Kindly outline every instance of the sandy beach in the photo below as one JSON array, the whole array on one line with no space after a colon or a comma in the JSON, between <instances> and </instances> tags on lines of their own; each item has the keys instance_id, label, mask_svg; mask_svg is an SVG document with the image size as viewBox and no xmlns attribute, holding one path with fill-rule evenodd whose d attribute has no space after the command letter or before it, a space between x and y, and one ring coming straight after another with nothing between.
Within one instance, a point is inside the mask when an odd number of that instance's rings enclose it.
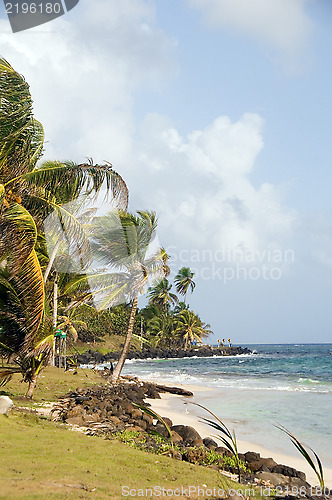
<instances>
[{"instance_id":1,"label":"sandy beach","mask_svg":"<svg viewBox=\"0 0 332 500\"><path fill-rule=\"evenodd\" d=\"M194 398L183 398L185 397L169 394L161 394L161 399L151 399L147 400L153 409L162 416L166 416L171 419L174 425L186 425L194 427L202 437L211 437L216 440L214 430L200 421L199 416L199 408L189 404L190 401L200 403L199 393L202 393L202 387L182 384L177 384L177 386L182 387L194 393ZM318 483L316 475L300 454L294 456L280 453L279 451L265 448L260 443L238 440L238 446L239 452L243 453L249 451L259 452L263 458L271 457L278 463L289 466L301 471L305 472L308 482L312 485L317 485ZM332 468L328 468L324 467L324 475L326 486L332 489ZM204 389L205 392L214 390L210 388ZM293 452L297 453L295 447Z\"/></svg>"}]
</instances>

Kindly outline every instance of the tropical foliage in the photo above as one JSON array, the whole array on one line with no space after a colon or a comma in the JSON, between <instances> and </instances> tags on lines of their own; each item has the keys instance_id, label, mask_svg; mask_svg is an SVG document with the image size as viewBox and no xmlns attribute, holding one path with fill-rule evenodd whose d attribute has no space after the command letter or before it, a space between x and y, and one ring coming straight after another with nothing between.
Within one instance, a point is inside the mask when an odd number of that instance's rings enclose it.
<instances>
[{"instance_id":1,"label":"tropical foliage","mask_svg":"<svg viewBox=\"0 0 332 500\"><path fill-rule=\"evenodd\" d=\"M174 334L180 338L185 348L188 348L190 344L198 343L202 343L202 338L207 337L211 332L209 325L203 323L199 317L194 312L187 309L182 310L176 317L175 323L176 327Z\"/></svg>"},{"instance_id":2,"label":"tropical foliage","mask_svg":"<svg viewBox=\"0 0 332 500\"><path fill-rule=\"evenodd\" d=\"M23 76L16 72L6 60L0 58L0 338L0 354L9 363L0 369L0 383L5 383L18 371L29 384L27 395L32 395L39 372L53 357L55 328L62 330L74 342L78 337L95 339L109 333L126 336L122 354L113 373L113 382L118 379L133 338L138 338L141 344L187 347L209 334L209 329L185 302L188 290L192 292L195 288L194 273L188 268L180 269L174 280L175 290L185 298L180 303L177 295L171 291L173 286L167 278L170 272L167 252L162 248L155 248L156 214L150 211L142 211L132 214L127 212L128 190L124 181L111 164L95 165L92 160L79 164L68 161L41 161L44 144L43 126L34 118L29 87ZM97 196L102 190L105 195L105 203L110 202L110 210L106 215L95 217ZM148 282L152 283L148 291L149 304L138 311L138 297L147 290Z\"/></svg>"},{"instance_id":3,"label":"tropical foliage","mask_svg":"<svg viewBox=\"0 0 332 500\"><path fill-rule=\"evenodd\" d=\"M32 110L32 101L28 84L4 59L0 59L0 274L0 302L1 352L14 366L0 370L0 379L7 382L13 372L20 371L24 379L30 383L28 394L32 393L36 378L42 366L48 362L52 348L52 330L47 320L45 298L45 288L42 269L51 258L45 251L43 240L43 224L47 216L55 211L66 229L66 237L75 243L81 254L85 253L88 244L84 229L75 216L66 208L66 204L83 196L96 195L104 186L119 206L126 209L128 198L128 191L122 178L115 172L110 164L98 166L91 162L78 165L71 162L54 162L38 163L43 153L44 134L42 125L34 118Z\"/></svg>"},{"instance_id":4,"label":"tropical foliage","mask_svg":"<svg viewBox=\"0 0 332 500\"><path fill-rule=\"evenodd\" d=\"M154 238L157 225L157 219L154 212L140 211L136 215L122 211L115 211L97 219L91 226L91 237L95 266L99 264L100 268L93 272L88 272L87 275L76 281L68 290L75 291L86 288L86 280L88 280L89 287L88 294L93 300L95 305L100 309L105 309L121 303L130 303L131 307L126 338L122 353L111 378L114 383L118 380L130 346L133 334L138 302L138 297L146 291L149 278L160 277L165 273L165 250L159 247L151 253L150 248Z\"/></svg>"}]
</instances>

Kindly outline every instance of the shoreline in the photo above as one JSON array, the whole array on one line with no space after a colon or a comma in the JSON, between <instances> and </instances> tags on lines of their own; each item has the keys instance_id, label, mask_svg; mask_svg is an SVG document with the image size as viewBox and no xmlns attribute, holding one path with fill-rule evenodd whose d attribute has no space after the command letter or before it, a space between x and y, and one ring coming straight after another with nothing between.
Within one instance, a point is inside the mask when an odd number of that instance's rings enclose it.
<instances>
[{"instance_id":1,"label":"shoreline","mask_svg":"<svg viewBox=\"0 0 332 500\"><path fill-rule=\"evenodd\" d=\"M170 418L174 425L187 425L195 428L202 438L209 437L215 438L214 430L207 425L199 421L199 417L194 412L190 412L189 407L198 408L188 402L183 397L173 394L161 394L161 399L147 399L146 401L150 404L152 409L157 412L160 416ZM296 455L285 454L271 448L267 448L258 443L241 439L237 439L238 447L240 453L244 453L248 451L254 451L260 453L262 457L267 458L271 457L277 462L292 467L305 473L309 483L314 486L318 484L317 476L300 454ZM177 384L178 387L188 390L194 393L195 402L200 403L200 393L213 392L213 388L205 388L198 386L187 384ZM324 477L326 486L332 489L332 468L323 466L324 470ZM221 447L223 443L218 443Z\"/></svg>"}]
</instances>

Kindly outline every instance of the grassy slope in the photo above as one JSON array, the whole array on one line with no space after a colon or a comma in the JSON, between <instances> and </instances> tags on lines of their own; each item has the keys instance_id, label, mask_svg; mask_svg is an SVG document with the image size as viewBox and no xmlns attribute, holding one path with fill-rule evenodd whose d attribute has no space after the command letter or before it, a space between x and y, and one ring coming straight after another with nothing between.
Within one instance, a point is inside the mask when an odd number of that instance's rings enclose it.
<instances>
[{"instance_id":1,"label":"grassy slope","mask_svg":"<svg viewBox=\"0 0 332 500\"><path fill-rule=\"evenodd\" d=\"M23 414L14 409L7 417L0 415L0 471L0 498L16 499L93 498L121 498L121 485L126 485L136 488L146 488L156 485L172 488L183 485L201 485L205 484L209 487L220 487L220 479L216 471L136 450L115 440L110 441L95 437L88 437L83 434L69 431L65 425L53 423L29 414ZM37 387L34 400L29 405L42 402L55 400L57 396L77 387L99 383L103 380L92 372L88 372L88 378L81 369L77 375L61 372L54 368L47 368L42 374ZM18 378L12 380L0 393L10 395L17 406L28 406L22 397L26 390L26 384L21 384Z\"/></svg>"},{"instance_id":2,"label":"grassy slope","mask_svg":"<svg viewBox=\"0 0 332 500\"><path fill-rule=\"evenodd\" d=\"M80 433L72 432L62 425L49 422L38 418L33 415L20 415L13 412L8 418L0 415L1 435L0 440L1 458L0 498L28 499L79 498L121 498L121 487L126 484L132 488L146 488L156 485L174 489L181 485L207 485L211 487L221 486L216 471L140 451L114 440L110 441L95 437L88 437Z\"/></svg>"}]
</instances>

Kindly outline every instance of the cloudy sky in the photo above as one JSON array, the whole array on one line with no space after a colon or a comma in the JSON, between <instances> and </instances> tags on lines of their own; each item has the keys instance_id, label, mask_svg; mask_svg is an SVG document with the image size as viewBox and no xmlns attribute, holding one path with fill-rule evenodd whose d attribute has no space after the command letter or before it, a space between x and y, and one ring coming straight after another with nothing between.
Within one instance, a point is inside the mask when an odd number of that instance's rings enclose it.
<instances>
[{"instance_id":1,"label":"cloudy sky","mask_svg":"<svg viewBox=\"0 0 332 500\"><path fill-rule=\"evenodd\" d=\"M332 153L331 149L332 111L331 85L332 7L328 0L81 0L69 14L44 25L21 33L12 34L2 5L0 11L0 53L29 81L34 102L35 115L44 125L47 141L45 158L82 162L89 156L97 162L110 161L127 182L131 194L130 209L154 209L159 215L158 238L171 255L173 272L185 265L195 270L197 285L189 303L213 329L216 338L231 337L234 343L332 342Z\"/></svg>"}]
</instances>

